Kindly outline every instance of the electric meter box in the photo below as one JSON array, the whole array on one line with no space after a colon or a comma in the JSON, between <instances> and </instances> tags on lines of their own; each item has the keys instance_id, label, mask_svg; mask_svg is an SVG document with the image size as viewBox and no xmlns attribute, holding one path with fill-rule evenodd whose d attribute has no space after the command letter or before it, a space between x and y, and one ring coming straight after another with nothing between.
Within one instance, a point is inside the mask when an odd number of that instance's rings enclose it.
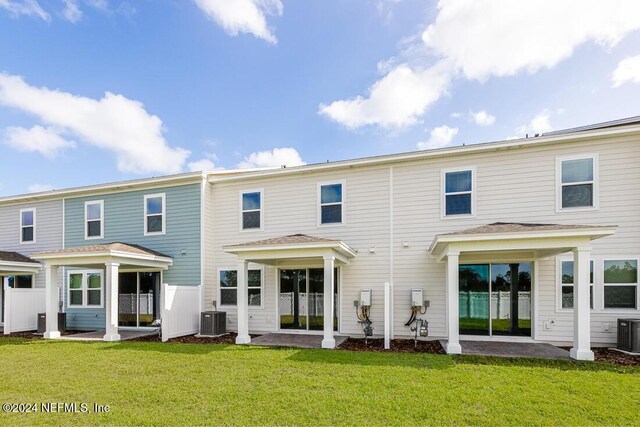
<instances>
[{"instance_id":1,"label":"electric meter box","mask_svg":"<svg viewBox=\"0 0 640 427\"><path fill-rule=\"evenodd\" d=\"M361 289L360 294L360 306L363 307L370 307L371 305L372 294L372 290L370 289Z\"/></svg>"},{"instance_id":2,"label":"electric meter box","mask_svg":"<svg viewBox=\"0 0 640 427\"><path fill-rule=\"evenodd\" d=\"M423 289L419 288L415 288L411 290L411 306L414 307L418 307L422 308L424 303L423 294Z\"/></svg>"}]
</instances>

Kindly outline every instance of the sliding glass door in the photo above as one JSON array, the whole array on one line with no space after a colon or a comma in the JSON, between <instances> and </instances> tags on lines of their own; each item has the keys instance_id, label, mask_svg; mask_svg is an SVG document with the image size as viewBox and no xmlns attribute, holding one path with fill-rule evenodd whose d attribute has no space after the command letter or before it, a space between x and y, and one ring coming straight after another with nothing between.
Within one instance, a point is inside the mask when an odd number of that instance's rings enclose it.
<instances>
[{"instance_id":1,"label":"sliding glass door","mask_svg":"<svg viewBox=\"0 0 640 427\"><path fill-rule=\"evenodd\" d=\"M320 268L312 268L310 269L286 269L280 270L280 295L279 299L280 329L285 330L324 330L324 270ZM334 285L334 330L338 329L337 309L338 297L338 268L334 273L335 280Z\"/></svg>"},{"instance_id":2,"label":"sliding glass door","mask_svg":"<svg viewBox=\"0 0 640 427\"><path fill-rule=\"evenodd\" d=\"M498 335L531 336L531 311L532 307L531 264L527 263L511 263L507 264L495 264L459 265L459 329L461 334L470 335Z\"/></svg>"},{"instance_id":3,"label":"sliding glass door","mask_svg":"<svg viewBox=\"0 0 640 427\"><path fill-rule=\"evenodd\" d=\"M157 320L159 320L159 307L160 273L156 272L130 272L130 273L119 273L119 326L128 327L142 327L155 326Z\"/></svg>"}]
</instances>

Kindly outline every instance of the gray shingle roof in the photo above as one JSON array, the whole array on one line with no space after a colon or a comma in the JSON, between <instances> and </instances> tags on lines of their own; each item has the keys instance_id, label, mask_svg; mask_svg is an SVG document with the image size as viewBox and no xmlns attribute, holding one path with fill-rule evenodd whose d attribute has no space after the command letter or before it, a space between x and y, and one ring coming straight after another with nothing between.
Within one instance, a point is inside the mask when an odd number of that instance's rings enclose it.
<instances>
[{"instance_id":1,"label":"gray shingle roof","mask_svg":"<svg viewBox=\"0 0 640 427\"><path fill-rule=\"evenodd\" d=\"M0 261L11 262L17 262L26 263L39 264L39 262L32 259L19 253L15 252L0 251Z\"/></svg>"},{"instance_id":2,"label":"gray shingle roof","mask_svg":"<svg viewBox=\"0 0 640 427\"><path fill-rule=\"evenodd\" d=\"M599 226L583 225L549 224L521 223L515 223L497 222L494 223L464 230L443 234L444 235L480 234L501 233L526 232L539 231L545 231L566 230L592 228L596 228ZM602 226L606 228L611 226Z\"/></svg>"},{"instance_id":3,"label":"gray shingle roof","mask_svg":"<svg viewBox=\"0 0 640 427\"><path fill-rule=\"evenodd\" d=\"M141 255L149 255L170 258L170 257L166 255L139 245L117 242L111 243L82 246L51 251L44 252L39 254L40 255L44 254L48 255L61 254L67 254L71 255L75 254L102 253L110 251L116 251Z\"/></svg>"},{"instance_id":4,"label":"gray shingle roof","mask_svg":"<svg viewBox=\"0 0 640 427\"><path fill-rule=\"evenodd\" d=\"M238 244L225 246L231 248L235 247L256 246L267 246L290 245L302 244L325 243L334 243L341 242L338 240L318 237L301 234L296 234L279 237Z\"/></svg>"}]
</instances>

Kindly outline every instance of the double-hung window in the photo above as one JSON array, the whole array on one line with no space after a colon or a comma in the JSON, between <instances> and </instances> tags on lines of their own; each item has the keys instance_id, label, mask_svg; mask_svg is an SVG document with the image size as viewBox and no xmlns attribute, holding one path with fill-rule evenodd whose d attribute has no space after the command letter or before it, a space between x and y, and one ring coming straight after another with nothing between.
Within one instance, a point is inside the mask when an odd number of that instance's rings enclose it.
<instances>
[{"instance_id":1,"label":"double-hung window","mask_svg":"<svg viewBox=\"0 0 640 427\"><path fill-rule=\"evenodd\" d=\"M604 261L603 265L604 271L604 308L633 309L637 309L638 277L638 259L610 259Z\"/></svg>"},{"instance_id":2,"label":"double-hung window","mask_svg":"<svg viewBox=\"0 0 640 427\"><path fill-rule=\"evenodd\" d=\"M225 306L237 306L237 270L227 269L229 270L220 270L219 275L220 305ZM261 306L262 302L261 298L262 290L262 270L258 269L248 269L248 306Z\"/></svg>"},{"instance_id":3,"label":"double-hung window","mask_svg":"<svg viewBox=\"0 0 640 427\"><path fill-rule=\"evenodd\" d=\"M442 172L443 189L443 217L450 217L462 215L474 215L475 211L474 182L475 184L474 171L471 167L466 169L450 170Z\"/></svg>"},{"instance_id":4,"label":"double-hung window","mask_svg":"<svg viewBox=\"0 0 640 427\"><path fill-rule=\"evenodd\" d=\"M344 223L344 183L341 182L335 183L319 184L319 225L341 224Z\"/></svg>"},{"instance_id":5,"label":"double-hung window","mask_svg":"<svg viewBox=\"0 0 640 427\"><path fill-rule=\"evenodd\" d=\"M31 208L27 209L20 209L20 243L34 243L36 240L36 208Z\"/></svg>"},{"instance_id":6,"label":"double-hung window","mask_svg":"<svg viewBox=\"0 0 640 427\"><path fill-rule=\"evenodd\" d=\"M561 261L561 308L566 309L574 308L574 261ZM592 310L594 307L594 262L592 259L590 262L590 306Z\"/></svg>"},{"instance_id":7,"label":"double-hung window","mask_svg":"<svg viewBox=\"0 0 640 427\"><path fill-rule=\"evenodd\" d=\"M85 239L99 239L104 237L104 204L102 200L97 201L91 201L85 202Z\"/></svg>"},{"instance_id":8,"label":"double-hung window","mask_svg":"<svg viewBox=\"0 0 640 427\"><path fill-rule=\"evenodd\" d=\"M582 157L558 159L558 170L557 174L559 179L558 186L558 210L568 209L597 207L598 201L598 184L597 179L598 173L597 156L584 156Z\"/></svg>"},{"instance_id":9,"label":"double-hung window","mask_svg":"<svg viewBox=\"0 0 640 427\"><path fill-rule=\"evenodd\" d=\"M144 195L144 235L152 235L165 234L166 230L166 212L165 193L160 194Z\"/></svg>"},{"instance_id":10,"label":"double-hung window","mask_svg":"<svg viewBox=\"0 0 640 427\"><path fill-rule=\"evenodd\" d=\"M258 190L254 191L241 192L241 230L261 230L263 226L262 222L263 222L262 214L263 210L262 205L262 190Z\"/></svg>"},{"instance_id":11,"label":"double-hung window","mask_svg":"<svg viewBox=\"0 0 640 427\"><path fill-rule=\"evenodd\" d=\"M89 271L70 271L68 274L68 307L99 308L103 306L103 288L102 271L98 270L93 270Z\"/></svg>"}]
</instances>

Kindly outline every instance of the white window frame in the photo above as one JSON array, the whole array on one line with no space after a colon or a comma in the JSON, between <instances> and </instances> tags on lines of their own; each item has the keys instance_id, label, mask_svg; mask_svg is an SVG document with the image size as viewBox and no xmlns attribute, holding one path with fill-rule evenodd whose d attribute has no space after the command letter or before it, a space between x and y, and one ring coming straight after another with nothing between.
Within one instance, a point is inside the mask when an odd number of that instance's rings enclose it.
<instances>
[{"instance_id":1,"label":"white window frame","mask_svg":"<svg viewBox=\"0 0 640 427\"><path fill-rule=\"evenodd\" d=\"M86 201L84 204L84 235L85 240L104 239L104 200L94 200L92 201ZM100 206L100 236L88 236L88 223L89 222L88 215L88 205L94 205L97 204ZM98 221L94 219L93 221Z\"/></svg>"},{"instance_id":2,"label":"white window frame","mask_svg":"<svg viewBox=\"0 0 640 427\"><path fill-rule=\"evenodd\" d=\"M19 240L20 244L35 244L37 240L36 241L37 221L37 215L36 208L24 208L19 210ZM33 226L27 226L23 225L23 212L32 212L33 216ZM33 227L33 240L27 241L23 241L23 229L28 227Z\"/></svg>"},{"instance_id":3,"label":"white window frame","mask_svg":"<svg viewBox=\"0 0 640 427\"><path fill-rule=\"evenodd\" d=\"M66 286L67 308L82 308L95 309L104 308L105 291L104 276L104 271L99 269L94 270L67 270L67 277ZM88 291L91 290L95 291L98 288L88 288L88 274L100 274L100 305L88 305ZM73 274L82 274L82 288L72 289L75 291L82 290L82 305L77 305L71 304L71 299L70 276Z\"/></svg>"},{"instance_id":4,"label":"white window frame","mask_svg":"<svg viewBox=\"0 0 640 427\"><path fill-rule=\"evenodd\" d=\"M347 196L346 185L346 180L340 180L338 181L319 182L317 185L317 227L323 227L344 226L346 223L346 200ZM341 202L337 203L321 203L321 188L324 186L337 185L341 185L342 191L342 198ZM333 206L335 205L341 205L341 221L333 223L322 223L322 206Z\"/></svg>"},{"instance_id":5,"label":"white window frame","mask_svg":"<svg viewBox=\"0 0 640 427\"><path fill-rule=\"evenodd\" d=\"M441 172L441 219L449 219L472 218L476 217L477 186L477 170L476 166L468 166L466 167L462 167L442 169ZM446 173L465 172L470 171L472 175L471 186L471 191L458 192L446 193ZM465 194L471 194L471 213L467 214L451 214L447 215L446 210L446 197L449 195L463 195Z\"/></svg>"},{"instance_id":6,"label":"white window frame","mask_svg":"<svg viewBox=\"0 0 640 427\"><path fill-rule=\"evenodd\" d=\"M556 213L565 212L570 212L596 210L599 209L599 158L598 154L581 154L579 155L556 157ZM593 180L591 181L565 183L567 184L562 183L562 163L566 161L577 160L583 160L585 159L592 159L593 165ZM572 207L564 208L562 206L562 191L564 186L573 186L581 184L591 184L593 192L593 205L591 206Z\"/></svg>"},{"instance_id":7,"label":"white window frame","mask_svg":"<svg viewBox=\"0 0 640 427\"><path fill-rule=\"evenodd\" d=\"M600 264L602 284L602 300L601 305L603 312L609 313L614 312L624 312L622 313L636 312L640 311L640 274L637 275L635 283L605 283L605 268L604 266L606 261L636 261L637 270L640 270L640 256L622 256L614 255L603 257ZM635 308L605 308L605 294L604 289L609 286L636 286L636 297Z\"/></svg>"},{"instance_id":8,"label":"white window frame","mask_svg":"<svg viewBox=\"0 0 640 427\"><path fill-rule=\"evenodd\" d=\"M249 266L247 270L253 270L260 271L260 299L261 305L248 305L249 309L260 309L264 308L265 295L264 291L265 287L265 280L264 267L255 267ZM217 289L217 299L219 308L237 308L237 304L233 305L227 304L222 305L222 300L221 296L222 292L222 288L220 285L220 276L221 272L226 271L237 271L237 267L230 267L226 268L218 268L217 273L216 283ZM237 293L237 284L236 287L228 287L223 289L236 289ZM257 289L257 287L249 287L252 289Z\"/></svg>"},{"instance_id":9,"label":"white window frame","mask_svg":"<svg viewBox=\"0 0 640 427\"><path fill-rule=\"evenodd\" d=\"M574 307L568 308L562 307L562 286L573 286L573 284L562 284L562 262L573 262L575 261L573 257L556 257L556 312L572 312ZM596 259L592 257L589 261L593 263L593 282L589 284L593 289L593 307L591 308L591 312L598 311L601 307L597 283L599 283L598 267L598 263Z\"/></svg>"},{"instance_id":10,"label":"white window frame","mask_svg":"<svg viewBox=\"0 0 640 427\"><path fill-rule=\"evenodd\" d=\"M162 235L166 234L166 219L167 215L166 208L166 193L158 193L154 194L150 194L144 195L144 236ZM148 232L148 219L149 215L155 216L156 214L148 214L147 209L147 200L151 198L162 198L162 231L156 232Z\"/></svg>"},{"instance_id":11,"label":"white window frame","mask_svg":"<svg viewBox=\"0 0 640 427\"><path fill-rule=\"evenodd\" d=\"M239 228L241 232L245 232L264 231L264 189L255 189L253 190L246 190L240 191L239 196L239 207L240 217ZM260 193L260 209L243 210L243 194L250 194L253 193ZM243 228L243 214L246 212L255 212L260 211L260 228Z\"/></svg>"},{"instance_id":12,"label":"white window frame","mask_svg":"<svg viewBox=\"0 0 640 427\"><path fill-rule=\"evenodd\" d=\"M6 285L8 288L9 284L9 280L12 276L14 279L14 289L16 289L15 284L16 277L21 276L26 276L31 277L31 287L29 288L17 288L20 289L34 289L35 287L35 275L33 274L27 273L29 274L22 273L24 274L11 274L3 276L2 275L3 280L1 281L0 282L0 286L4 287L6 282Z\"/></svg>"}]
</instances>

